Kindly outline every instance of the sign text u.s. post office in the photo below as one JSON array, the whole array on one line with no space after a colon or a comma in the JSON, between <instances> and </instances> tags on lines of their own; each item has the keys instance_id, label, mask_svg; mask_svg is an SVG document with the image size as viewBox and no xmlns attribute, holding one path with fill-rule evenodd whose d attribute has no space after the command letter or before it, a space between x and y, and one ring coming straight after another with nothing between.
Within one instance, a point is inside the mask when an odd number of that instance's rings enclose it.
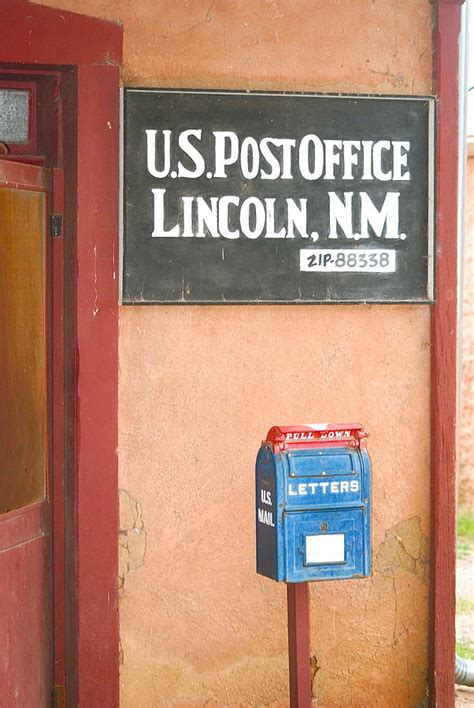
<instances>
[{"instance_id":1,"label":"sign text u.s. post office","mask_svg":"<svg viewBox=\"0 0 474 708\"><path fill-rule=\"evenodd\" d=\"M251 303L430 302L434 300L433 150L434 99L426 97L386 97L124 89L124 162L122 295L123 303Z\"/></svg>"}]
</instances>

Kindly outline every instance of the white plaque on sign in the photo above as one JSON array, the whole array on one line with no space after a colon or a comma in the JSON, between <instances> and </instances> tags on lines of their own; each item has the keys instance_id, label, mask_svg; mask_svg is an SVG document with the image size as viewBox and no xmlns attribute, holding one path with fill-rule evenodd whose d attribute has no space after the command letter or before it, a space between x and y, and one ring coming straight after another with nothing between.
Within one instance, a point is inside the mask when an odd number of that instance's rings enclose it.
<instances>
[{"instance_id":1,"label":"white plaque on sign","mask_svg":"<svg viewBox=\"0 0 474 708\"><path fill-rule=\"evenodd\" d=\"M328 564L333 563L340 563L345 561L345 549L344 534L321 534L319 535L306 536L306 554L305 552L306 563Z\"/></svg>"}]
</instances>

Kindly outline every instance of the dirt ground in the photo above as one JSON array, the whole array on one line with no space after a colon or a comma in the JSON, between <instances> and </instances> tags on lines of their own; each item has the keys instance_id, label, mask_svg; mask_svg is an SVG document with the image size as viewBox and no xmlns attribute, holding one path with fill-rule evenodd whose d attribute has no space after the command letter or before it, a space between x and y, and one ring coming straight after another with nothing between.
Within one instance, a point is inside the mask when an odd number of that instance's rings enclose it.
<instances>
[{"instance_id":1,"label":"dirt ground","mask_svg":"<svg viewBox=\"0 0 474 708\"><path fill-rule=\"evenodd\" d=\"M456 591L457 603L456 626L456 638L457 642L470 643L474 646L474 548L467 557L458 559L457 564ZM462 687L457 686L456 689L456 706L474 706L474 688Z\"/></svg>"}]
</instances>

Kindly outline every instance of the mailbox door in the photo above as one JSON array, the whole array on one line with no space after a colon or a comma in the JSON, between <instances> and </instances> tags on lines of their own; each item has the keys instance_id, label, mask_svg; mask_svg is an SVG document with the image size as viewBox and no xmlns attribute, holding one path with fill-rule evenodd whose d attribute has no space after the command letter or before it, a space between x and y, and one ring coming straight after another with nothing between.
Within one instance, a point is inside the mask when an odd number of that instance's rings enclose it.
<instances>
[{"instance_id":1,"label":"mailbox door","mask_svg":"<svg viewBox=\"0 0 474 708\"><path fill-rule=\"evenodd\" d=\"M309 580L321 580L362 577L370 574L370 556L368 507L332 510L287 513L286 518L286 582L303 582Z\"/></svg>"}]
</instances>

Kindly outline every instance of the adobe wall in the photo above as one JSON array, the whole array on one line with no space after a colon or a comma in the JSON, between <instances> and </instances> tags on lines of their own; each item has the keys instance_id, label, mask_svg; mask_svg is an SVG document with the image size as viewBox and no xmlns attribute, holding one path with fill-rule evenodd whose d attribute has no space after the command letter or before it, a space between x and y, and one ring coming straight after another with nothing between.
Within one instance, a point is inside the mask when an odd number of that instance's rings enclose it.
<instances>
[{"instance_id":1,"label":"adobe wall","mask_svg":"<svg viewBox=\"0 0 474 708\"><path fill-rule=\"evenodd\" d=\"M254 574L254 459L260 441L272 423L360 420L370 433L369 446L373 464L373 577L366 580L313 584L311 594L314 693L320 706L417 706L426 695L427 655L429 494L429 402L430 312L428 306L256 306L122 307L120 314L120 449L122 589L120 611L122 651L121 700L123 707L286 704L287 692L286 588ZM356 0L313 3L309 0L139 0L44 0L46 4L122 21L125 35L124 83L129 86L194 87L411 94L431 93L431 5L429 0Z\"/></svg>"}]
</instances>

